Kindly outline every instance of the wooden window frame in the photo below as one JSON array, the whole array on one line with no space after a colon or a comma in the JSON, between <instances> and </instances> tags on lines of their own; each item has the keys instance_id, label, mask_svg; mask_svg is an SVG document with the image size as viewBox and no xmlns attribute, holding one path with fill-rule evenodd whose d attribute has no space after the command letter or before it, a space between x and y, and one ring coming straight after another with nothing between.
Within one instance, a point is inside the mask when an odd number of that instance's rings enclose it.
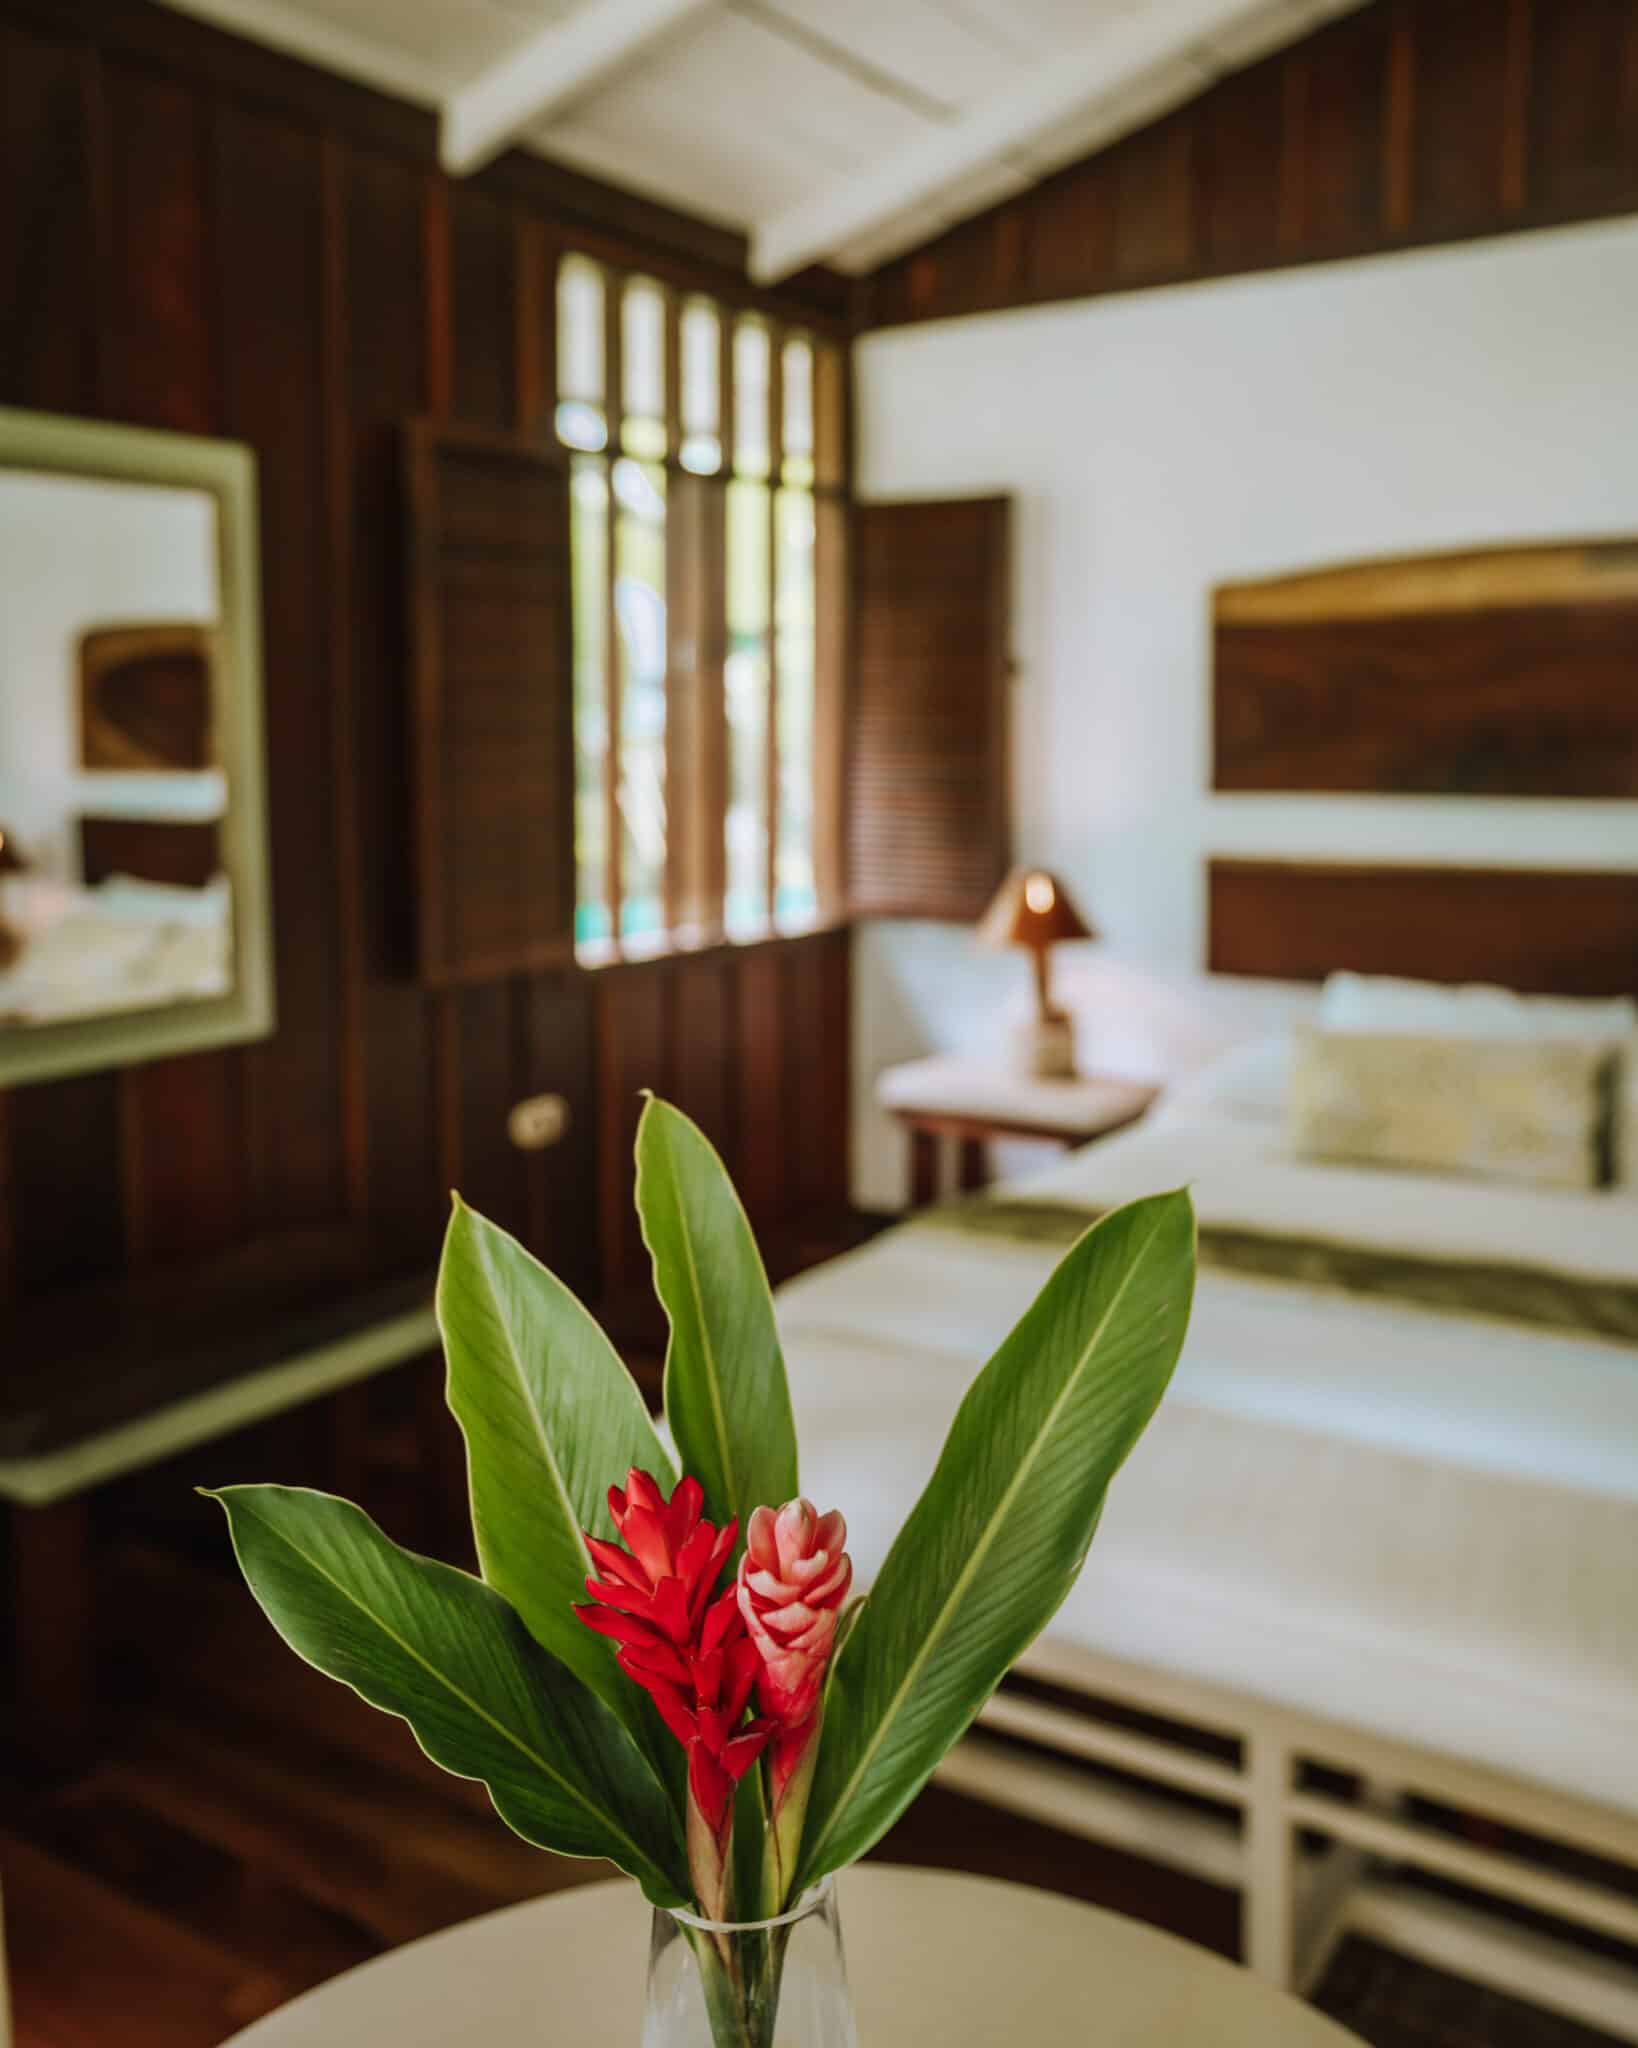
<instances>
[{"instance_id":1,"label":"wooden window frame","mask_svg":"<svg viewBox=\"0 0 1638 2048\"><path fill-rule=\"evenodd\" d=\"M604 284L604 461L608 494L605 546L604 686L607 747L603 765L607 938L578 944L577 955L588 966L697 949L726 942L728 747L725 689L728 491L739 475L736 447L734 337L741 320L755 319L768 335L767 655L764 715L765 911L754 929L733 935L743 944L824 928L846 919L845 676L849 637L851 529L851 375L845 342L808 322L783 319L649 272L619 267L567 242L552 251L555 266L567 260L593 264ZM618 534L613 468L623 457L655 463L625 448L624 293L639 279L664 295L664 469L667 490L666 815L663 928L656 940L632 941L621 929L624 889L621 803L622 671L616 597ZM786 488L806 491L815 507L814 790L815 912L783 926L777 916L781 749L778 654L779 504ZM684 467L681 321L688 302L708 302L718 320L718 468L705 475ZM814 479L804 487L785 485L783 348L799 337L813 347ZM695 576L685 662L673 630L675 508L687 499L698 527L684 572ZM823 451L830 444L843 456L839 477L822 476ZM819 368L827 350L838 358L830 375Z\"/></svg>"}]
</instances>

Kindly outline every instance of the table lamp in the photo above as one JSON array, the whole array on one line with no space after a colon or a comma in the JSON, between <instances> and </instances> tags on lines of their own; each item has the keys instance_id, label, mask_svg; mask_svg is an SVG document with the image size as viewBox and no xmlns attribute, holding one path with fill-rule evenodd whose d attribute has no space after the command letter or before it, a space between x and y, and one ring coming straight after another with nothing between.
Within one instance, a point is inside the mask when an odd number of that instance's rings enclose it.
<instances>
[{"instance_id":1,"label":"table lamp","mask_svg":"<svg viewBox=\"0 0 1638 2048\"><path fill-rule=\"evenodd\" d=\"M1038 1078L1073 1078L1076 1069L1072 1018L1052 1005L1050 986L1050 946L1059 941L1096 937L1057 878L1045 869L1024 867L1010 873L978 926L979 942L990 947L1021 946L1033 953L1037 1004L1035 1017L1019 1034L1016 1045L1017 1064L1023 1072Z\"/></svg>"},{"instance_id":2,"label":"table lamp","mask_svg":"<svg viewBox=\"0 0 1638 2048\"><path fill-rule=\"evenodd\" d=\"M9 876L26 872L29 866L11 833L0 827L0 884ZM4 915L3 899L0 899L0 972L15 964L22 951L24 942L22 935L9 925Z\"/></svg>"}]
</instances>

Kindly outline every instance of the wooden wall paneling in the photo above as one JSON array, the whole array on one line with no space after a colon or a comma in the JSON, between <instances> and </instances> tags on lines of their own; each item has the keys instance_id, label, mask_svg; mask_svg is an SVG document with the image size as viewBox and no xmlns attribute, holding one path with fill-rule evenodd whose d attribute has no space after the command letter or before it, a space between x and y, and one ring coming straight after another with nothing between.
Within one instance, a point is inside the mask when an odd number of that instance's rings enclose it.
<instances>
[{"instance_id":1,"label":"wooden wall paneling","mask_svg":"<svg viewBox=\"0 0 1638 2048\"><path fill-rule=\"evenodd\" d=\"M791 1096L786 1062L787 1020L779 949L762 945L745 951L737 960L737 1033L740 1051L738 1083L739 1189L754 1227L761 1231L773 1229L786 1209L787 1132L785 1119Z\"/></svg>"},{"instance_id":2,"label":"wooden wall paneling","mask_svg":"<svg viewBox=\"0 0 1638 2048\"><path fill-rule=\"evenodd\" d=\"M506 1131L509 1114L525 1091L520 1081L520 1054L512 984L503 979L458 990L459 1023L457 1075L460 1165L456 1183L465 1201L516 1235L526 1227L523 1175Z\"/></svg>"},{"instance_id":3,"label":"wooden wall paneling","mask_svg":"<svg viewBox=\"0 0 1638 2048\"><path fill-rule=\"evenodd\" d=\"M453 368L450 411L460 423L509 431L517 418L516 345L518 315L517 240L512 212L503 202L463 180L449 187L450 251L450 312L452 320Z\"/></svg>"},{"instance_id":4,"label":"wooden wall paneling","mask_svg":"<svg viewBox=\"0 0 1638 2048\"><path fill-rule=\"evenodd\" d=\"M1202 269L1231 272L1274 262L1278 256L1286 59L1278 54L1222 80L1198 104L1195 162L1196 208Z\"/></svg>"},{"instance_id":5,"label":"wooden wall paneling","mask_svg":"<svg viewBox=\"0 0 1638 2048\"><path fill-rule=\"evenodd\" d=\"M354 599L350 644L356 711L354 746L364 968L362 1019L368 1050L366 1105L368 1211L384 1262L396 1262L433 1239L444 1205L434 1166L427 999L410 978L412 947L405 850L410 843L409 758L401 540L400 422L427 403L423 334L425 290L420 174L403 164L348 147L342 157L343 244L347 310L345 379L351 524L348 576Z\"/></svg>"},{"instance_id":6,"label":"wooden wall paneling","mask_svg":"<svg viewBox=\"0 0 1638 2048\"><path fill-rule=\"evenodd\" d=\"M126 1221L123 1197L120 1099L117 1074L100 1073L16 1089L9 1094L11 1218L10 1229L16 1297L22 1302L95 1287L118 1273L125 1259Z\"/></svg>"},{"instance_id":7,"label":"wooden wall paneling","mask_svg":"<svg viewBox=\"0 0 1638 2048\"><path fill-rule=\"evenodd\" d=\"M798 1209L839 1211L848 1200L848 1127L851 1114L848 1086L850 1036L847 933L822 933L792 944L783 954L785 1035L796 1077L790 1093L792 1116L786 1163L787 1196Z\"/></svg>"},{"instance_id":8,"label":"wooden wall paneling","mask_svg":"<svg viewBox=\"0 0 1638 2048\"><path fill-rule=\"evenodd\" d=\"M1413 221L1418 232L1428 236L1465 233L1495 219L1504 205L1504 158L1508 71L1514 55L1508 36L1496 33L1497 0L1421 0L1414 17L1416 98L1413 126L1414 176Z\"/></svg>"},{"instance_id":9,"label":"wooden wall paneling","mask_svg":"<svg viewBox=\"0 0 1638 2048\"><path fill-rule=\"evenodd\" d=\"M515 332L515 427L523 437L550 440L553 435L558 383L556 348L556 268L559 248L543 222L520 212L513 221L514 247L513 257Z\"/></svg>"},{"instance_id":10,"label":"wooden wall paneling","mask_svg":"<svg viewBox=\"0 0 1638 2048\"><path fill-rule=\"evenodd\" d=\"M669 1057L676 1041L668 1026L668 977L659 963L605 969L595 976L599 1109L600 1263L602 1295L607 1298L645 1290L650 1269L633 1205L635 1137L645 1088L670 1099L676 1087Z\"/></svg>"},{"instance_id":11,"label":"wooden wall paneling","mask_svg":"<svg viewBox=\"0 0 1638 2048\"><path fill-rule=\"evenodd\" d=\"M211 267L213 222L206 148L207 105L198 92L169 77L118 63L105 69L111 215L110 321L102 381L108 410L116 418L200 434L218 432L221 412Z\"/></svg>"},{"instance_id":12,"label":"wooden wall paneling","mask_svg":"<svg viewBox=\"0 0 1638 2048\"><path fill-rule=\"evenodd\" d=\"M101 102L97 66L86 50L7 22L0 50L0 295L0 400L81 415L100 410L96 258L107 244L93 174L102 150L90 131ZM14 1295L20 1302L99 1282L119 1270L125 1254L119 1077L102 1072L11 1091L1 1143L7 1144L11 1209L8 1226Z\"/></svg>"},{"instance_id":13,"label":"wooden wall paneling","mask_svg":"<svg viewBox=\"0 0 1638 2048\"><path fill-rule=\"evenodd\" d=\"M1638 11L1629 0L1534 0L1530 168L1532 204L1552 212L1583 207L1594 210L1631 202L1638 176Z\"/></svg>"},{"instance_id":14,"label":"wooden wall paneling","mask_svg":"<svg viewBox=\"0 0 1638 2048\"><path fill-rule=\"evenodd\" d=\"M572 970L525 979L520 1076L524 1094L558 1093L569 1106L569 1125L561 1141L543 1152L517 1154L524 1186L524 1216L528 1244L552 1270L585 1299L596 1292L598 1239L595 1002L593 979Z\"/></svg>"},{"instance_id":15,"label":"wooden wall paneling","mask_svg":"<svg viewBox=\"0 0 1638 2048\"><path fill-rule=\"evenodd\" d=\"M1112 153L1115 184L1113 272L1119 284L1154 283L1189 273L1197 261L1197 212L1193 177L1196 122L1192 107L1145 127L1116 145Z\"/></svg>"},{"instance_id":16,"label":"wooden wall paneling","mask_svg":"<svg viewBox=\"0 0 1638 2048\"><path fill-rule=\"evenodd\" d=\"M105 73L110 221L109 328L101 381L106 408L118 419L203 434L220 431L223 413L214 266L217 247L207 143L208 105L196 89L123 61ZM250 1202L243 1050L235 1048L127 1069L121 1080L129 1251L142 1264L224 1250L246 1232Z\"/></svg>"},{"instance_id":17,"label":"wooden wall paneling","mask_svg":"<svg viewBox=\"0 0 1638 2048\"><path fill-rule=\"evenodd\" d=\"M337 759L336 740L350 711L344 598L347 532L330 513L332 435L345 437L345 414L336 408L341 366L330 359L343 340L328 331L340 280L328 278L331 237L341 234L318 141L279 117L248 109L218 116L212 127L212 184L220 219L232 227L217 238L224 431L253 445L258 460L265 545L262 558L268 795L273 862L274 944L279 1029L246 1055L259 1222L275 1228L342 1211L362 1179L358 1115L343 1098L342 1058L356 1059L357 1020L348 1010L343 1034L333 1027L344 1009L343 918L356 905L356 843L341 828L336 789L347 760ZM322 395L323 402L293 409L291 389Z\"/></svg>"},{"instance_id":18,"label":"wooden wall paneling","mask_svg":"<svg viewBox=\"0 0 1638 2048\"><path fill-rule=\"evenodd\" d=\"M1112 156L1102 155L1049 177L1028 195L1024 294L1032 299L1049 300L1098 291L1113 278L1117 195L1116 167Z\"/></svg>"},{"instance_id":19,"label":"wooden wall paneling","mask_svg":"<svg viewBox=\"0 0 1638 2048\"><path fill-rule=\"evenodd\" d=\"M670 1023L673 1044L673 1086L675 1103L704 1130L737 1177L739 1129L731 1081L738 1054L737 1020L733 1003L733 957L715 949L697 958L680 957L670 971L673 984Z\"/></svg>"},{"instance_id":20,"label":"wooden wall paneling","mask_svg":"<svg viewBox=\"0 0 1638 2048\"><path fill-rule=\"evenodd\" d=\"M1182 108L882 266L862 287L863 326L884 326L1205 276L1235 273L1638 210L1638 0L1375 0L1213 87ZM1178 198L1179 167L1192 135L1194 206L1186 211Z\"/></svg>"},{"instance_id":21,"label":"wooden wall paneling","mask_svg":"<svg viewBox=\"0 0 1638 2048\"><path fill-rule=\"evenodd\" d=\"M1382 231L1389 237L1405 237L1411 228L1415 206L1417 71L1416 17L1414 0L1393 0L1392 12L1388 17L1382 117Z\"/></svg>"},{"instance_id":22,"label":"wooden wall paneling","mask_svg":"<svg viewBox=\"0 0 1638 2048\"><path fill-rule=\"evenodd\" d=\"M343 146L333 134L321 138L323 301L322 375L326 576L326 646L329 681L328 732L332 766L333 841L336 849L338 1083L344 1199L348 1216L362 1228L368 1212L369 1156L366 997L367 972L363 861L359 830L358 703L353 623L356 605L353 517L354 462L349 380L350 312L347 287L347 161Z\"/></svg>"},{"instance_id":23,"label":"wooden wall paneling","mask_svg":"<svg viewBox=\"0 0 1638 2048\"><path fill-rule=\"evenodd\" d=\"M97 300L90 107L96 91L95 61L84 47L15 22L0 22L0 402L78 414L95 409Z\"/></svg>"},{"instance_id":24,"label":"wooden wall paneling","mask_svg":"<svg viewBox=\"0 0 1638 2048\"><path fill-rule=\"evenodd\" d=\"M1223 860L1210 862L1208 878L1208 966L1215 972L1312 982L1341 969L1451 982L1488 981L1524 991L1600 997L1638 992L1638 874L1392 865L1340 865Z\"/></svg>"},{"instance_id":25,"label":"wooden wall paneling","mask_svg":"<svg viewBox=\"0 0 1638 2048\"><path fill-rule=\"evenodd\" d=\"M1310 38L1290 60L1303 74L1300 123L1289 143L1301 228L1300 245L1305 256L1357 249L1380 239L1383 232L1383 147L1390 12L1379 0L1377 5L1337 21Z\"/></svg>"}]
</instances>

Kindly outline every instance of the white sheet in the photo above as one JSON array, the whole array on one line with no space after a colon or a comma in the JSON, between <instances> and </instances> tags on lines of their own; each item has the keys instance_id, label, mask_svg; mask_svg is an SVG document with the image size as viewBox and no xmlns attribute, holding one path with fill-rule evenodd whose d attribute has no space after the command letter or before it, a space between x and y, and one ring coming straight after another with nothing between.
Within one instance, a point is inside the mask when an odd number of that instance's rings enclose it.
<instances>
[{"instance_id":1,"label":"white sheet","mask_svg":"<svg viewBox=\"0 0 1638 2048\"><path fill-rule=\"evenodd\" d=\"M1065 1639L1493 1765L1638 1812L1638 1352L1615 1344L1206 1271L1174 1388L1111 1498L1089 1568L1052 1628ZM927 1476L964 1387L1051 1270L1056 1250L921 1228L896 1233L781 1290L779 1308L802 1438L804 1487L848 1513L856 1562L867 1579ZM1228 1129L1171 1118L1091 1149L1028 1184L1031 1194L1103 1202L1192 1179L1203 1214L1268 1221L1271 1208L1384 1245L1421 1241L1476 1256L1513 1242L1541 1250L1528 1212L1563 1203L1580 1218L1535 1218L1551 1248L1626 1273L1636 1256L1632 1211L1605 1197L1537 1193L1283 1164L1254 1125Z\"/></svg>"}]
</instances>

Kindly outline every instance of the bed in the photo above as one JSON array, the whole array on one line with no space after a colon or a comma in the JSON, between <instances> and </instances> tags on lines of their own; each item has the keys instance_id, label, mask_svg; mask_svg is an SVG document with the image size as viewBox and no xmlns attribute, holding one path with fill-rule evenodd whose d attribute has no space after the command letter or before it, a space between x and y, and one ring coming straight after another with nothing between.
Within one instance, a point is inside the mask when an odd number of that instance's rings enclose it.
<instances>
[{"instance_id":1,"label":"bed","mask_svg":"<svg viewBox=\"0 0 1638 2048\"><path fill-rule=\"evenodd\" d=\"M1247 1959L1267 1976L1305 1987L1351 1925L1638 2039L1638 1980L1540 1930L1487 1925L1479 1897L1509 1901L1638 1945L1638 1893L1524 1848L1504 1826L1638 1867L1638 1191L1551 1192L1290 1160L1274 1123L1185 1093L1142 1125L1027 1181L931 1213L783 1289L778 1300L811 1493L845 1506L863 1579L880 1563L903 1504L927 1477L964 1386L1042 1283L1064 1244L1098 1212L1137 1194L1190 1181L1202 1223L1202 1271L1191 1335L1168 1401L1113 1491L1090 1566L1058 1617L947 1769L957 1786L1244 1888ZM1460 1901L1385 1873L1390 1865L1456 1882Z\"/></svg>"}]
</instances>

